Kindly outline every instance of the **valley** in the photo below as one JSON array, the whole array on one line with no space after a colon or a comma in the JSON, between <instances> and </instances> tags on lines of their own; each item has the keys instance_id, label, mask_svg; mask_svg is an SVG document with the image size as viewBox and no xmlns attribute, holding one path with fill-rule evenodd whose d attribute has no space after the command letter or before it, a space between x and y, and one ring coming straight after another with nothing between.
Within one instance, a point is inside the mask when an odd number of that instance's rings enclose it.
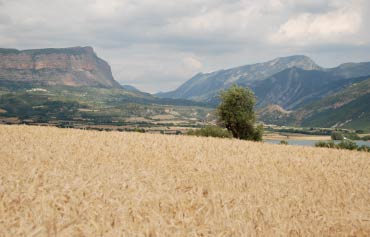
<instances>
[{"instance_id":1,"label":"valley","mask_svg":"<svg viewBox=\"0 0 370 237\"><path fill-rule=\"evenodd\" d=\"M369 110L370 98L370 63L346 63L333 68L323 68L308 57L300 55L279 58L266 62L207 73L199 73L174 91L152 95L141 91L130 85L121 85L114 79L108 63L98 57L92 47L74 47L62 49L17 50L5 49L0 50L0 115L0 123L12 124L51 125L61 127L72 127L85 129L112 130L134 130L139 129L152 132L167 132L175 134L184 133L190 128L203 127L208 124L215 124L214 110L218 103L218 93L234 84L252 89L257 99L256 109L259 123L263 123L267 127L271 125L294 127L360 130L364 132L370 132L370 114Z\"/></svg>"},{"instance_id":2,"label":"valley","mask_svg":"<svg viewBox=\"0 0 370 237\"><path fill-rule=\"evenodd\" d=\"M158 99L148 94L118 89L114 89L87 87L49 86L42 86L34 87L33 85L23 86L13 86L13 90L9 89L9 84L5 88L0 82L0 107L2 112L0 114L0 123L11 124L50 125L61 127L106 130L127 130L144 129L152 131L184 130L184 127L196 127L212 120L213 108L205 107L200 103L181 100L174 100Z\"/></svg>"}]
</instances>

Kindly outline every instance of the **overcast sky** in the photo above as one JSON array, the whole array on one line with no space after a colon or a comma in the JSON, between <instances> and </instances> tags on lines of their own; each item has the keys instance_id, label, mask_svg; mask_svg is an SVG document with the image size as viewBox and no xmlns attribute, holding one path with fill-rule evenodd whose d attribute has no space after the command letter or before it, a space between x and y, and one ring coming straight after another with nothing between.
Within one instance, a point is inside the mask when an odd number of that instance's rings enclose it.
<instances>
[{"instance_id":1,"label":"overcast sky","mask_svg":"<svg viewBox=\"0 0 370 237\"><path fill-rule=\"evenodd\" d=\"M311 57L319 64L326 67L335 66L344 62L370 61L370 0L364 0L147 0L0 0L0 47L24 49L33 48L83 46L93 46L98 55L110 63L115 79L124 84L131 84L147 92L166 91L175 88L198 72L206 72L269 60L276 57L297 54L303 54Z\"/></svg>"}]
</instances>

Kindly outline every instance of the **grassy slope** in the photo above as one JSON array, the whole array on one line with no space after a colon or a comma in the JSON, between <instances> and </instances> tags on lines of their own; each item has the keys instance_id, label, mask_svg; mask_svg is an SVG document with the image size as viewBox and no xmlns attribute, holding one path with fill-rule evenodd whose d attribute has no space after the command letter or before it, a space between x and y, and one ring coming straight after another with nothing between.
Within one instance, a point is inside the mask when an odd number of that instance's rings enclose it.
<instances>
[{"instance_id":1,"label":"grassy slope","mask_svg":"<svg viewBox=\"0 0 370 237\"><path fill-rule=\"evenodd\" d=\"M369 110L370 96L370 77L369 79L355 83L335 93L329 95L305 106L289 114L278 109L270 109L278 107L275 105L269 106L258 110L261 120L267 124L286 125L292 125L310 127L330 127L334 125L344 123L343 127L366 130L370 130L370 115ZM352 79L355 80L362 80L365 78Z\"/></svg>"},{"instance_id":2,"label":"grassy slope","mask_svg":"<svg viewBox=\"0 0 370 237\"><path fill-rule=\"evenodd\" d=\"M369 79L352 85L336 93L330 95L318 101L304 107L303 110L305 110L311 113L311 112L315 111L316 112L321 112L321 111L342 105L347 104L356 99L369 93L370 93L370 77Z\"/></svg>"},{"instance_id":3,"label":"grassy slope","mask_svg":"<svg viewBox=\"0 0 370 237\"><path fill-rule=\"evenodd\" d=\"M303 121L302 126L311 126L330 127L338 124L342 127L346 127L350 128L361 129L368 131L370 130L370 93L355 99L355 100L336 109L329 109L319 113L315 114Z\"/></svg>"},{"instance_id":4,"label":"grassy slope","mask_svg":"<svg viewBox=\"0 0 370 237\"><path fill-rule=\"evenodd\" d=\"M324 98L321 100L308 106L297 112L299 117L304 117L302 124L304 126L309 126L330 127L340 123L344 127L367 130L370 130L370 109L369 105L370 101L370 78L368 80L355 84L339 92Z\"/></svg>"},{"instance_id":5,"label":"grassy slope","mask_svg":"<svg viewBox=\"0 0 370 237\"><path fill-rule=\"evenodd\" d=\"M0 126L0 135L2 143L0 147L0 236L22 236L27 234L38 236L54 235L63 236L117 236L121 235L128 236L191 236L195 235L212 236L287 236L291 235L300 236L370 236L370 202L370 157L368 153L364 153L304 147L283 146L222 139L140 134L135 133L99 132L51 128L19 126Z\"/></svg>"}]
</instances>

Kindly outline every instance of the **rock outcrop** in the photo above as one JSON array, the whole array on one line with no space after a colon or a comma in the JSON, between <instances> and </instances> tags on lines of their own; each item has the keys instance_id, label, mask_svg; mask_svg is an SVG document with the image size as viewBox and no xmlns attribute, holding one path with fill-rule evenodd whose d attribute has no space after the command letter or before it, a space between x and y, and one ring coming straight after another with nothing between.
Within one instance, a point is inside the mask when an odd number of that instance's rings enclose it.
<instances>
[{"instance_id":1,"label":"rock outcrop","mask_svg":"<svg viewBox=\"0 0 370 237\"><path fill-rule=\"evenodd\" d=\"M112 88L120 87L120 84L113 78L110 66L96 55L92 47L72 47L74 48L51 49L21 50L11 49L0 49L0 81L10 81L25 82L48 85L85 86L92 86Z\"/></svg>"}]
</instances>

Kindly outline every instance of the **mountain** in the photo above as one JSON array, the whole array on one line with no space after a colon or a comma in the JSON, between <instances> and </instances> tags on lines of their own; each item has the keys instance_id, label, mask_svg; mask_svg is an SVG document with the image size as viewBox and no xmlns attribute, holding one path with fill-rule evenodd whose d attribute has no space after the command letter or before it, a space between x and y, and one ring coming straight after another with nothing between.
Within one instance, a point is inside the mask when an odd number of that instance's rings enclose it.
<instances>
[{"instance_id":1,"label":"mountain","mask_svg":"<svg viewBox=\"0 0 370 237\"><path fill-rule=\"evenodd\" d=\"M270 124L283 125L312 126L320 127L343 126L361 128L370 124L370 116L367 108L370 103L368 92L368 81L370 74L370 62L354 63L345 63L333 68L324 68L319 66L312 60L305 56L292 56L290 57L278 58L268 62L250 65L204 74L198 74L186 82L175 91L156 94L160 97L181 98L206 102L215 105L219 102L216 96L221 90L226 89L234 84L251 88L257 97L257 110L260 121Z\"/></svg>"},{"instance_id":2,"label":"mountain","mask_svg":"<svg viewBox=\"0 0 370 237\"><path fill-rule=\"evenodd\" d=\"M122 88L129 91L138 92L142 92L135 87L130 85L129 85L121 85Z\"/></svg>"},{"instance_id":3,"label":"mountain","mask_svg":"<svg viewBox=\"0 0 370 237\"><path fill-rule=\"evenodd\" d=\"M284 125L288 125L295 124L296 120L294 116L292 116L293 111L288 111L284 109L281 106L273 104L269 105L262 108L257 109L258 120L263 122L266 124L272 124L281 126Z\"/></svg>"},{"instance_id":4,"label":"mountain","mask_svg":"<svg viewBox=\"0 0 370 237\"><path fill-rule=\"evenodd\" d=\"M339 76L339 73L333 73L333 71L305 70L296 67L287 69L272 76L264 80L255 82L250 85L251 88L257 96L257 107L264 107L273 104L278 105L287 110L294 110L330 94L338 91L348 86L366 79L368 77L356 78L346 78L345 75ZM338 72L335 69L334 72Z\"/></svg>"},{"instance_id":5,"label":"mountain","mask_svg":"<svg viewBox=\"0 0 370 237\"><path fill-rule=\"evenodd\" d=\"M177 98L190 99L200 101L212 101L219 91L227 88L235 83L241 85L249 85L256 81L260 81L286 69L295 67L307 70L317 70L322 69L312 60L305 56L297 55L299 56L294 56L278 58L271 61L238 67L226 70L222 70L205 74L202 73L198 74L185 83L176 90L171 92L156 94L160 97Z\"/></svg>"},{"instance_id":6,"label":"mountain","mask_svg":"<svg viewBox=\"0 0 370 237\"><path fill-rule=\"evenodd\" d=\"M0 49L0 81L23 82L44 85L61 85L77 87L82 86L89 86L109 88L120 88L120 84L114 80L109 64L98 57L92 47L74 47L72 48L66 48L56 49L52 48L48 49L23 50L9 49Z\"/></svg>"},{"instance_id":7,"label":"mountain","mask_svg":"<svg viewBox=\"0 0 370 237\"><path fill-rule=\"evenodd\" d=\"M356 129L370 131L370 92L353 100L352 101L337 108L331 108L323 111L319 113L316 113L302 121L301 125L307 127L337 127L354 128Z\"/></svg>"},{"instance_id":8,"label":"mountain","mask_svg":"<svg viewBox=\"0 0 370 237\"><path fill-rule=\"evenodd\" d=\"M301 108L294 113L298 122L304 126L319 126L331 127L335 126L344 127L350 127L360 129L366 129L370 130L370 77L367 77L367 79L357 83L355 83L336 93L327 96L315 102Z\"/></svg>"},{"instance_id":9,"label":"mountain","mask_svg":"<svg viewBox=\"0 0 370 237\"><path fill-rule=\"evenodd\" d=\"M346 63L342 64L337 67L328 69L324 69L324 70L329 72L336 76L340 77L349 78L361 77L366 75L370 75L370 62L362 62L360 63Z\"/></svg>"},{"instance_id":10,"label":"mountain","mask_svg":"<svg viewBox=\"0 0 370 237\"><path fill-rule=\"evenodd\" d=\"M278 58L268 62L250 65L204 74L198 74L186 82L176 90L171 92L156 94L160 97L192 99L190 100L209 102L214 104L218 103L217 95L221 90L226 89L235 83L241 86L246 86L252 88L258 98L258 106L261 107L272 104L276 104L288 110L297 108L310 102L321 98L329 94L337 91L352 83L358 82L358 78L370 75L370 62L356 63L346 63L333 68L323 68L319 66L312 60L305 56L292 56L288 57Z\"/></svg>"},{"instance_id":11,"label":"mountain","mask_svg":"<svg viewBox=\"0 0 370 237\"><path fill-rule=\"evenodd\" d=\"M358 129L370 131L370 76L361 78L349 79L353 83L344 87L336 92L327 95L303 106L299 107L295 110L288 111L277 105L269 105L258 109L257 111L260 120L267 124L286 125L291 125L307 127L341 127Z\"/></svg>"}]
</instances>

